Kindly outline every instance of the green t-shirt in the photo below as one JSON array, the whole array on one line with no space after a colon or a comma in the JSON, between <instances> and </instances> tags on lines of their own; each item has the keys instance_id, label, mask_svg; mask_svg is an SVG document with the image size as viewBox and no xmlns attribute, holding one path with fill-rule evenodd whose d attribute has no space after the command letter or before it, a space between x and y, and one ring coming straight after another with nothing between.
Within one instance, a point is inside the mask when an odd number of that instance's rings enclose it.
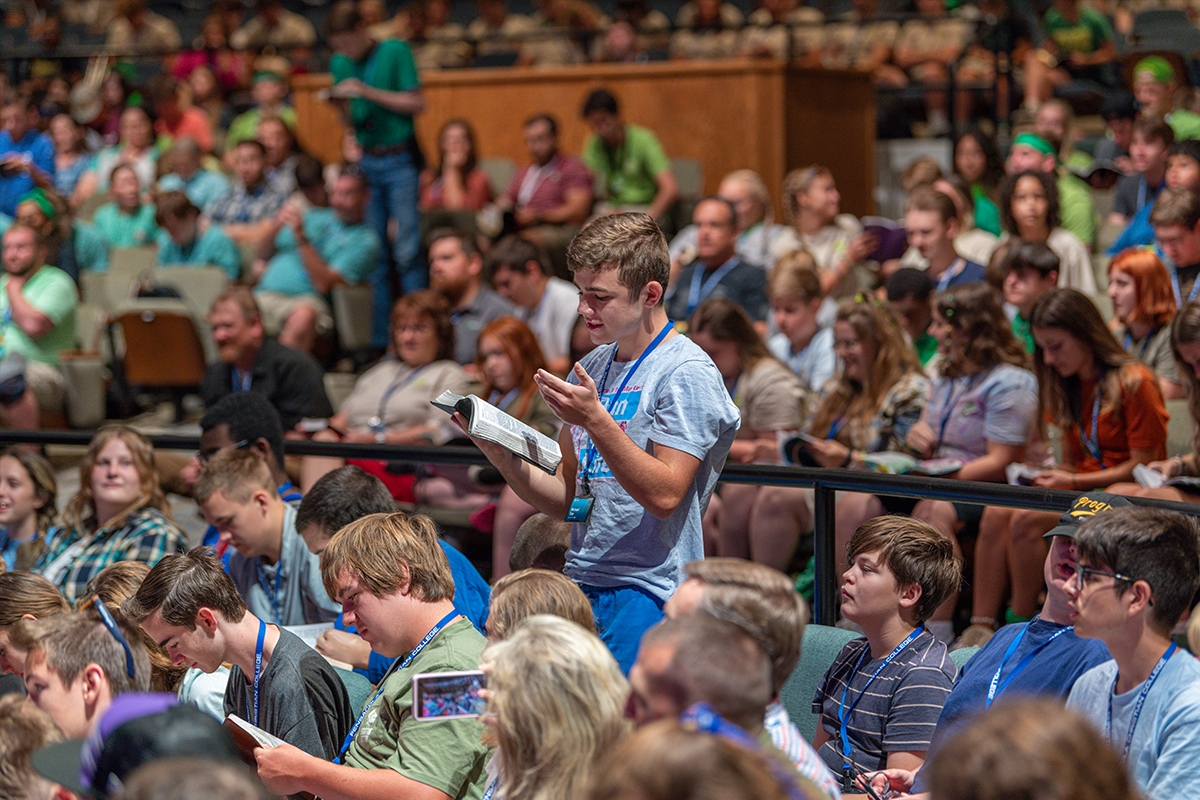
<instances>
[{"instance_id":1,"label":"green t-shirt","mask_svg":"<svg viewBox=\"0 0 1200 800\"><path fill-rule=\"evenodd\" d=\"M971 192L975 207L974 212L974 219L975 227L993 234L999 236L1002 232L999 210L996 204L979 185L972 185Z\"/></svg>"},{"instance_id":2,"label":"green t-shirt","mask_svg":"<svg viewBox=\"0 0 1200 800\"><path fill-rule=\"evenodd\" d=\"M57 366L60 362L60 353L75 346L75 308L78 302L78 296L74 282L64 271L52 266L44 266L31 277L22 290L25 297L31 305L51 320L53 327L44 335L36 339L29 337L11 318L7 287L10 277L7 273L0 278L0 334L3 340L2 353L13 351L23 354L27 359Z\"/></svg>"},{"instance_id":3,"label":"green t-shirt","mask_svg":"<svg viewBox=\"0 0 1200 800\"><path fill-rule=\"evenodd\" d=\"M408 778L443 792L453 800L479 800L485 787L488 749L482 742L483 725L475 718L414 721L412 714L412 676L422 673L478 669L486 639L464 618L460 617L436 635L406 668L393 671L383 682L384 691L368 708L361 726L346 753L344 764L361 769L391 769Z\"/></svg>"},{"instance_id":4,"label":"green t-shirt","mask_svg":"<svg viewBox=\"0 0 1200 800\"><path fill-rule=\"evenodd\" d=\"M352 61L342 53L335 54L330 61L330 71L334 85L348 78L356 78L373 87L388 91L409 91L420 87L419 78L411 49L406 42L394 39L388 39L378 43L362 61ZM349 120L361 145L367 149L394 147L406 143L413 135L414 131L412 115L391 111L376 103L360 98L349 100Z\"/></svg>"},{"instance_id":5,"label":"green t-shirt","mask_svg":"<svg viewBox=\"0 0 1200 800\"><path fill-rule=\"evenodd\" d=\"M1173 131L1177 142L1192 139L1200 139L1200 115L1184 109L1176 109L1168 114L1166 119Z\"/></svg>"},{"instance_id":6,"label":"green t-shirt","mask_svg":"<svg viewBox=\"0 0 1200 800\"><path fill-rule=\"evenodd\" d=\"M1057 182L1060 202L1061 227L1075 234L1087 247L1090 251L1095 242L1096 232L1099 223L1097 213L1091 199L1090 189L1087 183L1077 176L1060 171Z\"/></svg>"},{"instance_id":7,"label":"green t-shirt","mask_svg":"<svg viewBox=\"0 0 1200 800\"><path fill-rule=\"evenodd\" d=\"M231 151L238 143L256 138L258 126L263 116L262 109L253 108L234 118L228 130L225 143L226 152ZM297 125L297 115L293 108L286 106L281 106L277 111L277 115L294 131ZM200 202L199 207L203 208L204 204Z\"/></svg>"},{"instance_id":8,"label":"green t-shirt","mask_svg":"<svg viewBox=\"0 0 1200 800\"><path fill-rule=\"evenodd\" d=\"M1113 38L1112 29L1105 17L1092 9L1084 8L1080 9L1078 22L1070 22L1059 13L1057 9L1051 7L1045 14L1043 25L1046 35L1063 51L1077 53L1090 53L1099 50L1103 44Z\"/></svg>"},{"instance_id":9,"label":"green t-shirt","mask_svg":"<svg viewBox=\"0 0 1200 800\"><path fill-rule=\"evenodd\" d=\"M614 151L608 149L597 134L590 135L585 144L582 156L584 162L592 172L602 177L609 201L618 204L635 204L644 205L650 203L658 192L655 177L671 167L659 141L653 132L643 127L626 124L624 143Z\"/></svg>"},{"instance_id":10,"label":"green t-shirt","mask_svg":"<svg viewBox=\"0 0 1200 800\"><path fill-rule=\"evenodd\" d=\"M927 331L914 341L914 348L922 366L927 366L932 358L937 354L938 346L937 340Z\"/></svg>"},{"instance_id":11,"label":"green t-shirt","mask_svg":"<svg viewBox=\"0 0 1200 800\"><path fill-rule=\"evenodd\" d=\"M1030 323L1018 312L1012 320L1012 324L1013 330L1017 338L1024 346L1028 353L1032 354L1034 352L1035 344L1032 336Z\"/></svg>"}]
</instances>

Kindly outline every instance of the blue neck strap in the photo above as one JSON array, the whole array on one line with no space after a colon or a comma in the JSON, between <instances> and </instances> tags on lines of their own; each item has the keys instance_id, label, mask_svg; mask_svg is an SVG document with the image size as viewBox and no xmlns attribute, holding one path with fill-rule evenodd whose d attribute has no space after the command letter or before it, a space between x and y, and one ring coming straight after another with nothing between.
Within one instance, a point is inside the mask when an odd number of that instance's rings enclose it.
<instances>
[{"instance_id":1,"label":"blue neck strap","mask_svg":"<svg viewBox=\"0 0 1200 800\"><path fill-rule=\"evenodd\" d=\"M869 644L856 662L845 683L839 709L840 741L844 764L843 770L852 770L851 755L851 747L848 734L848 721L858 703L881 672L896 659L899 654L925 630L922 624L902 640L880 664L851 704L847 707L846 700L849 687L870 652Z\"/></svg>"}]
</instances>

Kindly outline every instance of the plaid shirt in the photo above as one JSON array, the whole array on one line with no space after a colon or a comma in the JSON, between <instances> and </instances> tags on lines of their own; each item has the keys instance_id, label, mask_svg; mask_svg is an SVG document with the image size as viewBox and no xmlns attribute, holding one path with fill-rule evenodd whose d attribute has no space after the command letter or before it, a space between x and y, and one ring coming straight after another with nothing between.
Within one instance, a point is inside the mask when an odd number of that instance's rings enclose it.
<instances>
[{"instance_id":1,"label":"plaid shirt","mask_svg":"<svg viewBox=\"0 0 1200 800\"><path fill-rule=\"evenodd\" d=\"M75 528L63 528L56 532L48 542L46 551L39 559L32 571L42 574L58 586L67 601L73 604L84 595L87 583L108 565L125 560L144 562L152 566L167 554L186 552L185 535L158 510L147 507L128 515L121 526L103 529L90 534ZM56 565L52 575L47 570L63 555L68 556L66 565Z\"/></svg>"},{"instance_id":2,"label":"plaid shirt","mask_svg":"<svg viewBox=\"0 0 1200 800\"><path fill-rule=\"evenodd\" d=\"M216 224L237 224L256 223L274 216L288 198L273 181L265 180L255 191L250 191L242 184L236 184L225 193L212 200L203 211Z\"/></svg>"}]
</instances>

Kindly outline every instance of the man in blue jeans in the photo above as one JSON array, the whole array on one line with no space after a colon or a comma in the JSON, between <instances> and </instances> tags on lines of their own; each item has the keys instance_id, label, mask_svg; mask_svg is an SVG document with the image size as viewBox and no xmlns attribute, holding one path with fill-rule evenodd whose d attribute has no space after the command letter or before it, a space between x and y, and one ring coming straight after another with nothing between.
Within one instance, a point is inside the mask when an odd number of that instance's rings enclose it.
<instances>
[{"instance_id":1,"label":"man in blue jeans","mask_svg":"<svg viewBox=\"0 0 1200 800\"><path fill-rule=\"evenodd\" d=\"M366 24L350 1L334 5L327 20L328 43L335 52L330 63L333 98L344 101L343 110L347 123L352 127L364 151L360 163L371 185L366 220L384 242L388 242L388 222L395 219L398 231L389 255L399 273L402 293L427 286L427 276L416 262L419 248L418 173L413 117L425 108L412 51L405 41L390 39L377 42L367 34ZM373 290L373 318L372 345L380 349L386 348L393 285L388 248L384 247L371 282Z\"/></svg>"}]
</instances>

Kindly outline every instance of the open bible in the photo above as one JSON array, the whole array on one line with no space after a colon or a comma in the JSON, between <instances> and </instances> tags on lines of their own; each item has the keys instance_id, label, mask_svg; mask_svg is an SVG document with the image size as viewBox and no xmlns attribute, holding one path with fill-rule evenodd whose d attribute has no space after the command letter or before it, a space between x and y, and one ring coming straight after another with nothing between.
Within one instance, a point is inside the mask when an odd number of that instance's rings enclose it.
<instances>
[{"instance_id":1,"label":"open bible","mask_svg":"<svg viewBox=\"0 0 1200 800\"><path fill-rule=\"evenodd\" d=\"M430 403L450 414L459 412L468 420L468 431L471 435L498 445L550 474L554 474L563 456L557 442L477 396L461 396L446 390Z\"/></svg>"}]
</instances>

